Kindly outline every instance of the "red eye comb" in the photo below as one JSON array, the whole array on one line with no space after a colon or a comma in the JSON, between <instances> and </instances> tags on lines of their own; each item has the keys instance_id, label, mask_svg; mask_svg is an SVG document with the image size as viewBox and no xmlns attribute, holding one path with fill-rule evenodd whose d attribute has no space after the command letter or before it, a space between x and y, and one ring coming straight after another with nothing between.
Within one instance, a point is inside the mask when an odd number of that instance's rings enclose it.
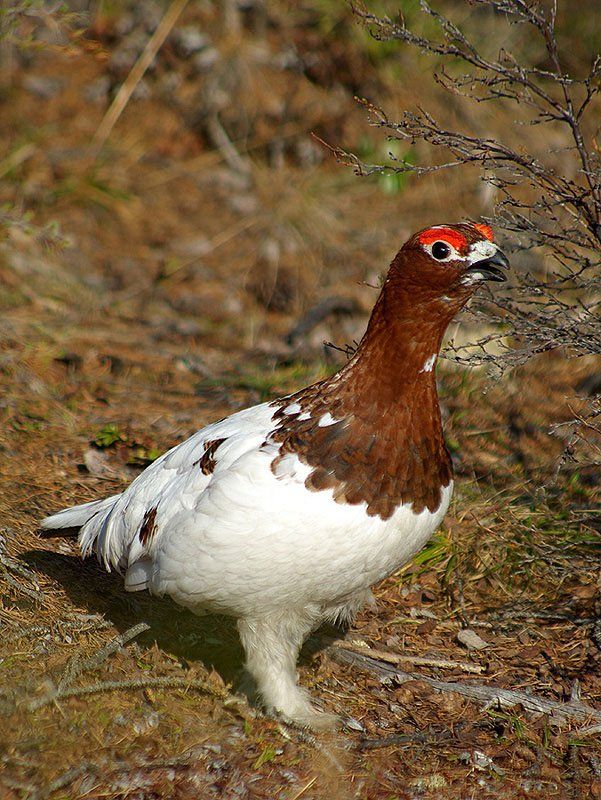
<instances>
[{"instance_id":1,"label":"red eye comb","mask_svg":"<svg viewBox=\"0 0 601 800\"><path fill-rule=\"evenodd\" d=\"M473 223L473 227L477 229L481 233L490 241L493 242L494 240L494 234L492 228L488 225L484 223Z\"/></svg>"},{"instance_id":2,"label":"red eye comb","mask_svg":"<svg viewBox=\"0 0 601 800\"><path fill-rule=\"evenodd\" d=\"M449 244L459 251L467 245L467 239L463 234L453 228L441 226L439 227L431 228L424 231L420 234L419 239L421 244L427 245L439 240Z\"/></svg>"}]
</instances>

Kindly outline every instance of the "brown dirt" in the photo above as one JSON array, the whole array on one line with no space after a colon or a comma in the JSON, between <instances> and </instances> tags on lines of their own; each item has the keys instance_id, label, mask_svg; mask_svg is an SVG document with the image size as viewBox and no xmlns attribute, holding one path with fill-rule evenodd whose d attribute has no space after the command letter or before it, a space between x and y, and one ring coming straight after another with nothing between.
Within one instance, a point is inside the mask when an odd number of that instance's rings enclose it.
<instances>
[{"instance_id":1,"label":"brown dirt","mask_svg":"<svg viewBox=\"0 0 601 800\"><path fill-rule=\"evenodd\" d=\"M96 17L86 37L17 59L5 69L0 139L6 150L0 201L31 212L36 226L58 221L68 246L46 248L39 233L13 225L0 245L1 543L0 549L1 798L304 798L601 798L599 735L581 736L584 720L564 724L514 708L485 708L454 693L434 691L419 675L519 689L562 703L579 691L585 704L601 707L598 478L581 451L557 469L565 440L549 434L550 426L573 418L596 365L549 353L493 384L479 371L441 364L440 384L447 434L458 475L458 492L443 528L414 562L376 588L378 608L361 614L348 636L383 651L479 664L483 673L403 665L419 678L397 685L335 661L327 647L332 631L320 631L306 644L300 680L326 708L347 714L359 724L336 735L313 738L223 698L240 669L241 649L229 620L194 618L168 601L124 594L120 580L91 561L82 564L71 540L42 540L35 533L38 518L63 506L120 491L150 459L212 420L262 399L293 390L333 369L342 354L322 348L323 339L342 344L360 335L376 293L372 287L402 240L421 224L483 213L487 203L466 174L442 183L425 180L388 195L377 182L358 180L320 153L309 132L352 148L370 133L351 95L377 93L399 107L420 95L418 66L402 62L409 75L401 87L392 61L375 64L373 52L340 12L320 26L315 6L278 5L266 22L260 13L246 17L241 43L222 33L217 11L188 9L182 22L206 29L218 53L214 71L197 73L169 41L144 82L145 95L132 99L98 160L91 164L85 150L108 104L86 95L99 79L123 80L111 58L128 37L117 30L124 13ZM176 688L130 688L62 699L33 709L64 676L141 620L151 628L71 680L74 686L162 677L180 681ZM221 120L249 170L241 175L227 166L198 115L220 89L225 96ZM308 310L331 295L341 297L343 308L291 343L289 333ZM462 627L474 628L488 646L468 651L456 638ZM276 66L291 51L309 63L291 70ZM49 96L36 95L31 76L43 77ZM205 680L208 692L181 686Z\"/></svg>"}]
</instances>

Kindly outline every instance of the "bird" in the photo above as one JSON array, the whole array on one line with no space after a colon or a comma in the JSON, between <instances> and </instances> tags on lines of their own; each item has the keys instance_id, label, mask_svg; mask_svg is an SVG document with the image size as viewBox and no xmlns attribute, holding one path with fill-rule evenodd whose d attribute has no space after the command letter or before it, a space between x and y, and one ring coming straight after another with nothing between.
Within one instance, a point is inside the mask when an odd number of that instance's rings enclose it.
<instances>
[{"instance_id":1,"label":"bird","mask_svg":"<svg viewBox=\"0 0 601 800\"><path fill-rule=\"evenodd\" d=\"M485 281L503 281L509 264L487 224L472 221L431 226L414 234L395 255L356 351L335 374L286 396L241 410L203 428L155 460L120 494L62 510L40 522L46 536L77 529L82 557L94 554L103 566L124 576L125 590L168 597L197 614L217 613L234 617L245 654L245 666L266 712L295 725L321 731L340 724L341 717L317 707L299 683L295 664L305 638L324 621L350 624L358 611L373 600L371 587L400 568L423 547L445 518L453 488L452 462L444 440L434 369L447 325Z\"/></svg>"}]
</instances>

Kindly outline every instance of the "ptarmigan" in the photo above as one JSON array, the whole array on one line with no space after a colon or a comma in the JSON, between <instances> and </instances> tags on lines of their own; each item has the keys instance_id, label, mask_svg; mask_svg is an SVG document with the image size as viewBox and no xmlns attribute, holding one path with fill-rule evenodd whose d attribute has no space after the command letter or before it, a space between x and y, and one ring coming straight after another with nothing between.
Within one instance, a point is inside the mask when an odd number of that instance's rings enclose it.
<instances>
[{"instance_id":1,"label":"ptarmigan","mask_svg":"<svg viewBox=\"0 0 601 800\"><path fill-rule=\"evenodd\" d=\"M156 460L121 494L68 509L44 519L42 529L80 528L79 543L84 557L94 552L102 564L123 574L127 591L149 590L200 613L217 612L236 617L247 665L267 709L297 724L323 729L337 719L316 709L297 682L296 660L305 637L324 620L349 620L371 596L370 586L397 570L427 542L447 512L452 490L452 466L443 438L434 369L442 338L450 321L483 281L502 281L509 262L493 241L492 230L484 224L464 223L430 227L414 235L395 256L357 352L335 375L286 397L245 409L204 428Z\"/></svg>"}]
</instances>

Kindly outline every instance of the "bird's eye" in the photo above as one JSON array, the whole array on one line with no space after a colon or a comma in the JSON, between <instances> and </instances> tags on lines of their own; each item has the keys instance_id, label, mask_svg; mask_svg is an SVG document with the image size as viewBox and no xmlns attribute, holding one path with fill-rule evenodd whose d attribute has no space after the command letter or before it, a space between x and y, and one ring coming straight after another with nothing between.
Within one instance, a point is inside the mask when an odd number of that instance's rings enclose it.
<instances>
[{"instance_id":1,"label":"bird's eye","mask_svg":"<svg viewBox=\"0 0 601 800\"><path fill-rule=\"evenodd\" d=\"M442 241L437 241L433 243L431 252L433 257L438 260L442 260L450 255L451 250L449 245Z\"/></svg>"}]
</instances>

